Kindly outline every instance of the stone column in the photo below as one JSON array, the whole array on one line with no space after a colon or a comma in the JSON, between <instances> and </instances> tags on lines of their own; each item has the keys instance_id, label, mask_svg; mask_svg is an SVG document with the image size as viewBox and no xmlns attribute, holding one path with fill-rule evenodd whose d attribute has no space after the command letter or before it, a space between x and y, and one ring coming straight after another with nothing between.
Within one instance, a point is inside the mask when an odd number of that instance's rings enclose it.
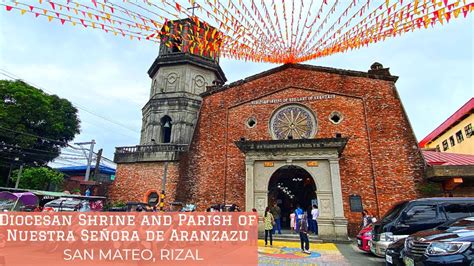
<instances>
[{"instance_id":1,"label":"stone column","mask_svg":"<svg viewBox=\"0 0 474 266\"><path fill-rule=\"evenodd\" d=\"M150 137L155 139L155 144L163 142L162 141L162 128L161 123L158 122L158 123L153 122L152 129ZM151 140L152 139L148 140L151 141Z\"/></svg>"},{"instance_id":2,"label":"stone column","mask_svg":"<svg viewBox=\"0 0 474 266\"><path fill-rule=\"evenodd\" d=\"M177 143L177 137L179 136L178 131L179 131L178 124L177 122L173 121L169 124L171 124L171 129L170 140L170 144L175 143Z\"/></svg>"},{"instance_id":3,"label":"stone column","mask_svg":"<svg viewBox=\"0 0 474 266\"><path fill-rule=\"evenodd\" d=\"M331 180L333 200L334 212L334 227L337 239L347 240L347 225L348 223L346 218L344 217L343 200L341 184L339 165L339 159L329 159L330 166Z\"/></svg>"},{"instance_id":4,"label":"stone column","mask_svg":"<svg viewBox=\"0 0 474 266\"><path fill-rule=\"evenodd\" d=\"M245 205L245 209L247 212L251 212L253 207L254 208L255 208L254 195L254 173L253 175L254 169L254 161L252 160L248 160L248 158L245 162L246 168L246 187L245 191L246 195Z\"/></svg>"}]
</instances>

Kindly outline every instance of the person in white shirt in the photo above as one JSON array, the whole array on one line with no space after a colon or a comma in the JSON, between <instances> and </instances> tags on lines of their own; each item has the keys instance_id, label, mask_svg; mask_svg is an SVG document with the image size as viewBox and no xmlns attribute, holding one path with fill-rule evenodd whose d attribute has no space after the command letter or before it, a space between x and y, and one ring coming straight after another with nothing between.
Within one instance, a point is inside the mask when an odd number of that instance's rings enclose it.
<instances>
[{"instance_id":1,"label":"person in white shirt","mask_svg":"<svg viewBox=\"0 0 474 266\"><path fill-rule=\"evenodd\" d=\"M312 223L312 226L311 226L316 236L317 234L318 236L318 228L317 219L319 215L319 211L317 205L313 205L312 211L311 212L312 218L310 222Z\"/></svg>"}]
</instances>

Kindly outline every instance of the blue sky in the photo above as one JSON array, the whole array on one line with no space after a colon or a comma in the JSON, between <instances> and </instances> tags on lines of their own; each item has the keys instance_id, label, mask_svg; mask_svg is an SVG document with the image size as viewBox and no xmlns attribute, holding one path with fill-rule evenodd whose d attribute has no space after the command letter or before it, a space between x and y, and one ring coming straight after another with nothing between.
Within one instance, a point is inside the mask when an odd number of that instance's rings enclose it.
<instances>
[{"instance_id":1,"label":"blue sky","mask_svg":"<svg viewBox=\"0 0 474 266\"><path fill-rule=\"evenodd\" d=\"M148 100L150 80L146 72L158 54L158 45L151 42L131 40L102 32L81 27L63 26L57 22L49 22L44 18L36 18L28 13L22 16L17 12L7 12L1 6L0 15L0 68L71 101L80 108L81 134L76 137L75 141L87 141L95 138L98 148L104 148L104 155L113 159L114 147L138 145L141 125L141 109ZM418 140L423 138L474 95L473 76L474 76L473 55L474 20L471 13L470 17L453 20L448 24L430 29L417 31L358 50L304 63L338 68L366 71L375 60L390 68L391 73L400 77L396 85L402 101ZM221 65L230 82L279 66L271 64L256 63L222 59ZM122 127L89 113L85 109L126 126Z\"/></svg>"}]
</instances>

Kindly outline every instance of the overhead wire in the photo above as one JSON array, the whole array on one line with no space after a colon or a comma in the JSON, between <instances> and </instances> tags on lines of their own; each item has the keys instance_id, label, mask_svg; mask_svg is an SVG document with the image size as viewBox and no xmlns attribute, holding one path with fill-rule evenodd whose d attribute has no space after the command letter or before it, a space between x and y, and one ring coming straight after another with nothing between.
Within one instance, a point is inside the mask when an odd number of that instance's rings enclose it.
<instances>
[{"instance_id":1,"label":"overhead wire","mask_svg":"<svg viewBox=\"0 0 474 266\"><path fill-rule=\"evenodd\" d=\"M86 108L80 105L75 102L71 101L75 107L92 115L102 119L112 124L114 124L123 128L131 131L135 133L139 133L134 129L127 126L119 122L113 120L105 116L101 115L89 110ZM6 69L0 68L0 74L6 76L15 80L20 80L34 87L42 90L47 92L51 94L56 94L51 91L46 89L45 88L25 79L22 78L17 75L5 70ZM4 72L6 73L1 73Z\"/></svg>"}]
</instances>

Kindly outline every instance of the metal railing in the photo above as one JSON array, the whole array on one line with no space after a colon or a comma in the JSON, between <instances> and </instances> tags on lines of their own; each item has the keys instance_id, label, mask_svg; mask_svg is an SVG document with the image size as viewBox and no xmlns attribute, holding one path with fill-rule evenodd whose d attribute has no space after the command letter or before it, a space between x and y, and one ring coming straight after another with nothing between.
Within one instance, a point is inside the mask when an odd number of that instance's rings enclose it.
<instances>
[{"instance_id":1,"label":"metal railing","mask_svg":"<svg viewBox=\"0 0 474 266\"><path fill-rule=\"evenodd\" d=\"M189 144L155 144L153 145L138 145L134 146L118 147L116 149L116 154L120 154L141 153L164 152L182 152L187 151L188 145Z\"/></svg>"}]
</instances>

